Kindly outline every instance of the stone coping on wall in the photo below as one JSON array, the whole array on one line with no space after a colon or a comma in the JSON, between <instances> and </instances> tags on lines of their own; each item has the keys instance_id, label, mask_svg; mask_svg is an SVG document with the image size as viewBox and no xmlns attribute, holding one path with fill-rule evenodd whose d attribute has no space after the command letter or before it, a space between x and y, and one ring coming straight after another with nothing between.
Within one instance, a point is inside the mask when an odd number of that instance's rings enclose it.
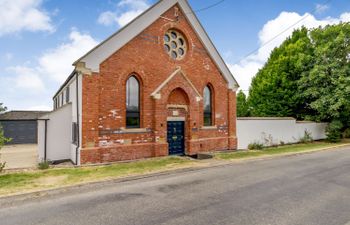
<instances>
[{"instance_id":1,"label":"stone coping on wall","mask_svg":"<svg viewBox=\"0 0 350 225\"><path fill-rule=\"evenodd\" d=\"M296 120L295 118L291 117L237 117L237 120Z\"/></svg>"},{"instance_id":2,"label":"stone coping on wall","mask_svg":"<svg viewBox=\"0 0 350 225\"><path fill-rule=\"evenodd\" d=\"M237 117L237 120L293 120L297 122L295 123L311 123L324 124L328 124L325 122L321 122L311 121L305 120L307 121L297 121L295 118L291 117Z\"/></svg>"},{"instance_id":3,"label":"stone coping on wall","mask_svg":"<svg viewBox=\"0 0 350 225\"><path fill-rule=\"evenodd\" d=\"M327 122L322 122L308 121L296 121L296 123L312 123L323 124L327 124Z\"/></svg>"}]
</instances>

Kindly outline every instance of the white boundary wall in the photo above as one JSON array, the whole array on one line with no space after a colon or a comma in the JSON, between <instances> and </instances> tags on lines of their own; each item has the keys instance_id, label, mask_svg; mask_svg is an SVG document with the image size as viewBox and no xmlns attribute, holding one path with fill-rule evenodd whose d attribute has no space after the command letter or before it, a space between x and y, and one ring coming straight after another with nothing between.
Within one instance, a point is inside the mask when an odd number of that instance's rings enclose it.
<instances>
[{"instance_id":1,"label":"white boundary wall","mask_svg":"<svg viewBox=\"0 0 350 225\"><path fill-rule=\"evenodd\" d=\"M68 104L48 114L46 117L42 117L41 119L47 119L47 147L46 152L47 156L47 160L60 160L71 159L71 140L72 108L72 104ZM45 120L38 120L38 153L39 161L44 160L45 144Z\"/></svg>"},{"instance_id":2,"label":"white boundary wall","mask_svg":"<svg viewBox=\"0 0 350 225\"><path fill-rule=\"evenodd\" d=\"M300 138L304 137L305 130L311 133L312 139L317 140L326 139L325 130L327 123L320 123L303 121L301 122L297 121L293 118L284 117L280 118L276 117L269 118L263 117L245 117L243 118L237 118L237 127L238 149L246 149L250 143L257 142L266 145L278 145L282 143L295 143L299 142Z\"/></svg>"}]
</instances>

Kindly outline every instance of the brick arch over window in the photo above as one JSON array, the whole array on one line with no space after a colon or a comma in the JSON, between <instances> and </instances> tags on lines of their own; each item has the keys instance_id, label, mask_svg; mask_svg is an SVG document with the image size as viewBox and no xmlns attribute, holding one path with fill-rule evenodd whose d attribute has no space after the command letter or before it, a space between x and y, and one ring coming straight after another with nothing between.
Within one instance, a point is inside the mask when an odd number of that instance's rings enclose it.
<instances>
[{"instance_id":1,"label":"brick arch over window","mask_svg":"<svg viewBox=\"0 0 350 225\"><path fill-rule=\"evenodd\" d=\"M170 94L168 98L167 104L176 105L189 105L189 99L187 93L181 88L175 88Z\"/></svg>"}]
</instances>

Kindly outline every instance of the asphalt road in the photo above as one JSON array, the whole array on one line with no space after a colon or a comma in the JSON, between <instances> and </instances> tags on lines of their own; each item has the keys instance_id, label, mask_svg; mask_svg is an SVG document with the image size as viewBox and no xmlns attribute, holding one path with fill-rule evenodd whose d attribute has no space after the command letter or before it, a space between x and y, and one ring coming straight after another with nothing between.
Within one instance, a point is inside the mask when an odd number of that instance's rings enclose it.
<instances>
[{"instance_id":1,"label":"asphalt road","mask_svg":"<svg viewBox=\"0 0 350 225\"><path fill-rule=\"evenodd\" d=\"M158 225L162 224L173 225L213 225L217 224L224 225L232 224L245 225L290 225L350 225L350 148L326 151L303 155L239 163L218 167L118 183L114 182L103 184L97 188L81 188L78 193L65 193L14 204L10 207L4 205L0 206L0 225L38 225L42 224L53 225L85 225L89 224L98 225Z\"/></svg>"}]
</instances>

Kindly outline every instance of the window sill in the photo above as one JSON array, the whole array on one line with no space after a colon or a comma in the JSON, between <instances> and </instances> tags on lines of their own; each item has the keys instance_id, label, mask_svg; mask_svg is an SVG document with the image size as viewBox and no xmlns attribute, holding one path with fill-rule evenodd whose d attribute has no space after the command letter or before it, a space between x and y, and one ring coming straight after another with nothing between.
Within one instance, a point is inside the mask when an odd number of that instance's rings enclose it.
<instances>
[{"instance_id":1,"label":"window sill","mask_svg":"<svg viewBox=\"0 0 350 225\"><path fill-rule=\"evenodd\" d=\"M123 133L146 133L150 131L146 128L122 128L121 131Z\"/></svg>"},{"instance_id":2,"label":"window sill","mask_svg":"<svg viewBox=\"0 0 350 225\"><path fill-rule=\"evenodd\" d=\"M217 128L216 124L215 126L204 126L200 129L205 130L216 130Z\"/></svg>"}]
</instances>

